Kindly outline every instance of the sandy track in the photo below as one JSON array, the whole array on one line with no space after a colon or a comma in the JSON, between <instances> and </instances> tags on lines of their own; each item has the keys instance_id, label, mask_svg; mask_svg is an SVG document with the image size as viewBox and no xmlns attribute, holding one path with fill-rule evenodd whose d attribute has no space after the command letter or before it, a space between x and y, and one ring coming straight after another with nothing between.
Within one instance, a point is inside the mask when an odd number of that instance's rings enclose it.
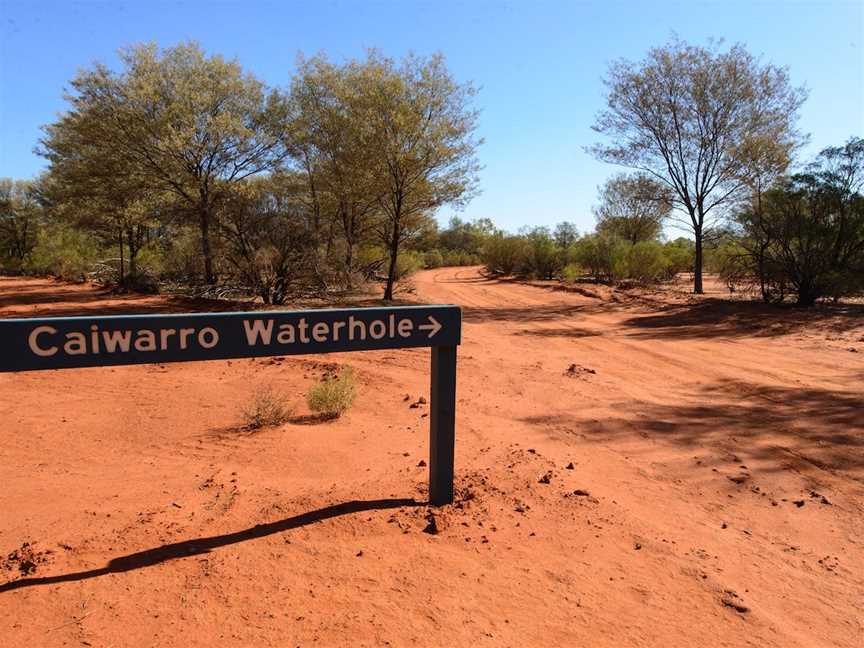
<instances>
[{"instance_id":1,"label":"sandy track","mask_svg":"<svg viewBox=\"0 0 864 648\"><path fill-rule=\"evenodd\" d=\"M329 356L0 375L0 480L1 603L0 634L16 646L358 645L487 646L855 646L864 634L864 400L864 325L850 318L800 323L793 314L772 319L759 309L665 300L663 296L597 298L544 286L484 279L475 268L422 272L413 280L420 300L461 304L464 310L464 344L460 349L456 505L435 512L438 535L425 534L429 512L424 505L427 410L408 406L427 390L428 350ZM333 362L355 365L362 379L360 403L344 420L323 425L293 424L251 435L238 429L238 408L257 384L274 383L297 397ZM41 281L0 280L0 316L177 308L159 298L113 299L86 288Z\"/></svg>"}]
</instances>

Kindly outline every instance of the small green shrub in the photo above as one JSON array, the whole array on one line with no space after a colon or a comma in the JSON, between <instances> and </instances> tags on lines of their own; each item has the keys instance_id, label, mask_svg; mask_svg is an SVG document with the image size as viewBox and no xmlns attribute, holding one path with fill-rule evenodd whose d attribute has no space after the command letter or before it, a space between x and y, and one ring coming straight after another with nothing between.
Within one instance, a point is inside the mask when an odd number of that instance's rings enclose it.
<instances>
[{"instance_id":1,"label":"small green shrub","mask_svg":"<svg viewBox=\"0 0 864 648\"><path fill-rule=\"evenodd\" d=\"M627 268L626 277L640 282L649 283L659 282L666 276L668 265L664 252L664 248L662 244L656 241L640 241L628 249L626 262Z\"/></svg>"},{"instance_id":2,"label":"small green shrub","mask_svg":"<svg viewBox=\"0 0 864 648\"><path fill-rule=\"evenodd\" d=\"M307 396L308 407L314 412L330 418L336 418L348 411L353 403L356 395L356 381L353 370L349 367L344 369L337 377L326 377L319 383L310 389Z\"/></svg>"},{"instance_id":3,"label":"small green shrub","mask_svg":"<svg viewBox=\"0 0 864 648\"><path fill-rule=\"evenodd\" d=\"M441 253L438 249L433 249L426 252L423 256L425 268L430 269L438 268L444 265L444 259Z\"/></svg>"},{"instance_id":4,"label":"small green shrub","mask_svg":"<svg viewBox=\"0 0 864 648\"><path fill-rule=\"evenodd\" d=\"M404 250L399 252L396 264L396 279L400 280L424 268L423 254L409 250Z\"/></svg>"},{"instance_id":5,"label":"small green shrub","mask_svg":"<svg viewBox=\"0 0 864 648\"><path fill-rule=\"evenodd\" d=\"M503 234L497 234L489 239L484 245L482 259L488 271L494 274L511 275L522 266L527 255L527 244L523 237Z\"/></svg>"},{"instance_id":6,"label":"small green shrub","mask_svg":"<svg viewBox=\"0 0 864 648\"><path fill-rule=\"evenodd\" d=\"M611 235L594 233L583 237L574 244L568 254L597 281L614 281L627 275L627 256L629 245L625 242Z\"/></svg>"},{"instance_id":7,"label":"small green shrub","mask_svg":"<svg viewBox=\"0 0 864 648\"><path fill-rule=\"evenodd\" d=\"M695 255L695 246L694 242L684 238L679 238L675 240L667 242L664 246L664 252L667 262L667 278L672 278L676 275L683 272L689 272L693 270Z\"/></svg>"},{"instance_id":8,"label":"small green shrub","mask_svg":"<svg viewBox=\"0 0 864 648\"><path fill-rule=\"evenodd\" d=\"M568 283L573 283L579 280L584 274L583 270L577 263L569 263L562 269L561 274L562 280Z\"/></svg>"},{"instance_id":9,"label":"small green shrub","mask_svg":"<svg viewBox=\"0 0 864 648\"><path fill-rule=\"evenodd\" d=\"M94 237L86 233L66 225L57 225L40 231L37 242L24 269L28 272L36 274L49 274L62 279L73 281L83 281L96 262L99 254L99 247Z\"/></svg>"},{"instance_id":10,"label":"small green shrub","mask_svg":"<svg viewBox=\"0 0 864 648\"><path fill-rule=\"evenodd\" d=\"M449 250L444 253L443 260L443 265L450 267L476 265L480 263L480 257L463 250Z\"/></svg>"},{"instance_id":11,"label":"small green shrub","mask_svg":"<svg viewBox=\"0 0 864 648\"><path fill-rule=\"evenodd\" d=\"M527 252L522 261L521 274L539 279L551 279L560 272L564 264L564 259L561 249L557 247L553 238L547 228L539 227L533 229L524 236L527 242Z\"/></svg>"},{"instance_id":12,"label":"small green shrub","mask_svg":"<svg viewBox=\"0 0 864 648\"><path fill-rule=\"evenodd\" d=\"M270 385L257 388L254 392L249 402L241 409L241 415L245 426L251 429L281 425L288 421L293 414L293 407L289 404L285 395L278 392Z\"/></svg>"}]
</instances>

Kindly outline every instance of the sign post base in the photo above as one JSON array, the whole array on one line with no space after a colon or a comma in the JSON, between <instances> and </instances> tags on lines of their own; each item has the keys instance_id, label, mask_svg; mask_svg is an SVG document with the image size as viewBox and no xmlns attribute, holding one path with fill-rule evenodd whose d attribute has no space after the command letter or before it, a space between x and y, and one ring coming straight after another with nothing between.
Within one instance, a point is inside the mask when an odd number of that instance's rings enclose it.
<instances>
[{"instance_id":1,"label":"sign post base","mask_svg":"<svg viewBox=\"0 0 864 648\"><path fill-rule=\"evenodd\" d=\"M438 346L431 348L430 432L429 491L429 503L436 506L452 503L453 498L455 431L456 381L456 368L457 346Z\"/></svg>"}]
</instances>

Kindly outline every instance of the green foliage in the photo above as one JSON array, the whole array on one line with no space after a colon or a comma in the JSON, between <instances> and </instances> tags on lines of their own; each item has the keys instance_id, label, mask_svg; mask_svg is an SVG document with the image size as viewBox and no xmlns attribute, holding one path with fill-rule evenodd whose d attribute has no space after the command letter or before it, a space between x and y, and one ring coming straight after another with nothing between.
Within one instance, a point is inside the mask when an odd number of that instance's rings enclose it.
<instances>
[{"instance_id":1,"label":"green foliage","mask_svg":"<svg viewBox=\"0 0 864 648\"><path fill-rule=\"evenodd\" d=\"M706 266L712 271L717 273L721 280L725 281L730 293L753 281L753 275L750 266L750 257L747 249L735 240L725 240L712 251L710 257L706 258Z\"/></svg>"},{"instance_id":2,"label":"green foliage","mask_svg":"<svg viewBox=\"0 0 864 648\"><path fill-rule=\"evenodd\" d=\"M459 207L464 205L476 194L478 166L476 150L480 142L475 136L479 114L472 106L476 90L470 83L459 84L448 70L441 55L424 58L409 54L400 64L375 52L371 52L362 64L356 63L362 71L357 84L360 108L355 118L375 135L367 141L380 183L379 205L383 226L378 229L382 243L390 252L384 299L392 299L400 248L422 229L422 224L435 209L447 204Z\"/></svg>"},{"instance_id":3,"label":"green foliage","mask_svg":"<svg viewBox=\"0 0 864 648\"><path fill-rule=\"evenodd\" d=\"M274 186L265 179L248 185L244 194L235 193L224 207L223 220L224 255L244 284L252 288L265 304L282 305L291 294L302 293L304 288L311 288L310 292L316 292L318 278L314 271L314 239L302 220L291 210L283 210L274 196Z\"/></svg>"},{"instance_id":4,"label":"green foliage","mask_svg":"<svg viewBox=\"0 0 864 648\"><path fill-rule=\"evenodd\" d=\"M692 272L694 266L695 250L695 245L693 241L682 237L668 242L664 246L664 253L667 263L667 272L670 279L679 273L688 272Z\"/></svg>"},{"instance_id":5,"label":"green foliage","mask_svg":"<svg viewBox=\"0 0 864 648\"><path fill-rule=\"evenodd\" d=\"M399 281L424 268L424 254L411 250L404 250L399 253L395 269L395 279Z\"/></svg>"},{"instance_id":6,"label":"green foliage","mask_svg":"<svg viewBox=\"0 0 864 648\"><path fill-rule=\"evenodd\" d=\"M158 248L153 249L153 256L159 259L158 263L160 276L167 281L180 282L188 281L192 278L202 276L203 270L200 248L200 237L196 229L190 226L182 225L172 228L172 236L160 238Z\"/></svg>"},{"instance_id":7,"label":"green foliage","mask_svg":"<svg viewBox=\"0 0 864 648\"><path fill-rule=\"evenodd\" d=\"M564 267L561 272L561 276L562 280L568 283L573 283L579 280L584 275L584 271L582 267L575 263L571 262Z\"/></svg>"},{"instance_id":8,"label":"green foliage","mask_svg":"<svg viewBox=\"0 0 864 648\"><path fill-rule=\"evenodd\" d=\"M539 227L528 231L525 235L526 246L520 269L521 274L540 279L552 279L559 273L564 264L564 258L563 251L556 244L555 240L547 228Z\"/></svg>"},{"instance_id":9,"label":"green foliage","mask_svg":"<svg viewBox=\"0 0 864 648\"><path fill-rule=\"evenodd\" d=\"M566 221L558 223L555 227L553 235L557 246L562 249L565 250L571 247L579 238L579 233L575 224Z\"/></svg>"},{"instance_id":10,"label":"green foliage","mask_svg":"<svg viewBox=\"0 0 864 648\"><path fill-rule=\"evenodd\" d=\"M621 278L626 274L627 262L627 244L616 237L606 234L591 234L583 237L574 245L572 250L573 260L582 267L597 281L613 281Z\"/></svg>"},{"instance_id":11,"label":"green foliage","mask_svg":"<svg viewBox=\"0 0 864 648\"><path fill-rule=\"evenodd\" d=\"M481 258L479 254L474 254L461 250L447 250L444 255L444 265L450 267L477 265L481 263Z\"/></svg>"},{"instance_id":12,"label":"green foliage","mask_svg":"<svg viewBox=\"0 0 864 648\"><path fill-rule=\"evenodd\" d=\"M722 50L719 41L705 47L690 45L676 37L669 43L651 49L641 61L618 60L610 65L605 83L607 89L606 106L598 115L593 128L606 138L591 149L598 160L642 170L668 187L673 204L686 213L699 250L704 233L712 227L711 219L739 198L739 189L758 175L753 170L769 165L782 174L801 138L796 126L797 113L806 96L805 89L792 87L787 69L765 63L738 44ZM694 260L694 292L702 293L702 257L697 254Z\"/></svg>"},{"instance_id":13,"label":"green foliage","mask_svg":"<svg viewBox=\"0 0 864 648\"><path fill-rule=\"evenodd\" d=\"M0 269L15 272L24 270L37 240L43 212L39 194L40 190L39 183L1 178L0 183Z\"/></svg>"},{"instance_id":14,"label":"green foliage","mask_svg":"<svg viewBox=\"0 0 864 648\"><path fill-rule=\"evenodd\" d=\"M667 278L669 274L669 268L663 245L656 241L639 241L627 249L626 264L626 277L637 281L647 283L655 283Z\"/></svg>"},{"instance_id":15,"label":"green foliage","mask_svg":"<svg viewBox=\"0 0 864 648\"><path fill-rule=\"evenodd\" d=\"M49 226L40 231L37 242L25 266L26 271L36 274L48 274L71 281L85 281L88 272L92 270L100 255L98 243L92 235L61 223Z\"/></svg>"},{"instance_id":16,"label":"green foliage","mask_svg":"<svg viewBox=\"0 0 864 648\"><path fill-rule=\"evenodd\" d=\"M439 249L433 249L423 253L423 264L425 268L432 269L441 267L445 265L444 257Z\"/></svg>"},{"instance_id":17,"label":"green foliage","mask_svg":"<svg viewBox=\"0 0 864 648\"><path fill-rule=\"evenodd\" d=\"M248 403L241 408L241 416L245 426L250 429L258 429L263 427L280 426L289 420L293 414L294 408L290 405L286 396L268 384L255 389Z\"/></svg>"},{"instance_id":18,"label":"green foliage","mask_svg":"<svg viewBox=\"0 0 864 648\"><path fill-rule=\"evenodd\" d=\"M492 274L512 275L523 266L527 253L527 243L523 237L511 235L500 232L489 238L485 244L482 258L487 270Z\"/></svg>"},{"instance_id":19,"label":"green foliage","mask_svg":"<svg viewBox=\"0 0 864 648\"><path fill-rule=\"evenodd\" d=\"M825 149L804 172L778 182L736 216L742 231L740 245L746 249L749 273L758 281L765 299L783 299L789 285L795 291L798 305L811 306L822 296L837 299L845 295L854 295L864 290L864 211L864 138L852 138L844 146Z\"/></svg>"},{"instance_id":20,"label":"green foliage","mask_svg":"<svg viewBox=\"0 0 864 648\"><path fill-rule=\"evenodd\" d=\"M338 376L327 376L319 383L311 388L307 395L307 402L310 409L314 412L330 418L339 417L350 409L356 397L356 380L352 368L346 366Z\"/></svg>"},{"instance_id":21,"label":"green foliage","mask_svg":"<svg viewBox=\"0 0 864 648\"><path fill-rule=\"evenodd\" d=\"M153 197L176 201L184 208L175 211L200 228L202 257L206 282L213 282L215 274L211 236L217 209L226 189L252 175L274 169L286 155L283 141L289 109L279 93L272 92L235 62L217 55L209 56L195 43L160 49L153 45L139 45L120 51L122 72L116 72L101 64L82 71L71 81L70 109L47 128L41 144L60 194L72 202L88 201L98 206L99 220L112 226L138 224L160 208L149 203Z\"/></svg>"},{"instance_id":22,"label":"green foliage","mask_svg":"<svg viewBox=\"0 0 864 648\"><path fill-rule=\"evenodd\" d=\"M137 265L140 273L153 276L161 276L165 274L167 255L165 250L160 246L156 244L151 244L142 247L137 256Z\"/></svg>"},{"instance_id":23,"label":"green foliage","mask_svg":"<svg viewBox=\"0 0 864 648\"><path fill-rule=\"evenodd\" d=\"M608 234L629 242L634 245L641 241L652 241L660 235L664 221L673 207L669 188L647 175L639 174L633 176L617 175L609 179L600 190L600 204L595 210L597 221L597 232Z\"/></svg>"}]
</instances>

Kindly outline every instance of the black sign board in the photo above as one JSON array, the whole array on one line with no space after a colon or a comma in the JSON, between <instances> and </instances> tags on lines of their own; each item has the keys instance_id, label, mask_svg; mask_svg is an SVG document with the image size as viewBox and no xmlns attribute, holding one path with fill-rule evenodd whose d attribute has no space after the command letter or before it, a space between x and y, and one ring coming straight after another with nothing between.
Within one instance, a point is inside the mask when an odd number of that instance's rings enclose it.
<instances>
[{"instance_id":1,"label":"black sign board","mask_svg":"<svg viewBox=\"0 0 864 648\"><path fill-rule=\"evenodd\" d=\"M414 306L406 307L278 312L202 313L163 315L100 316L0 320L0 372L8 372L304 354L312 354L420 347L432 347L432 379L430 405L430 502L437 504L452 502L453 458L455 435L455 390L456 346L461 342L461 310L455 306Z\"/></svg>"}]
</instances>

